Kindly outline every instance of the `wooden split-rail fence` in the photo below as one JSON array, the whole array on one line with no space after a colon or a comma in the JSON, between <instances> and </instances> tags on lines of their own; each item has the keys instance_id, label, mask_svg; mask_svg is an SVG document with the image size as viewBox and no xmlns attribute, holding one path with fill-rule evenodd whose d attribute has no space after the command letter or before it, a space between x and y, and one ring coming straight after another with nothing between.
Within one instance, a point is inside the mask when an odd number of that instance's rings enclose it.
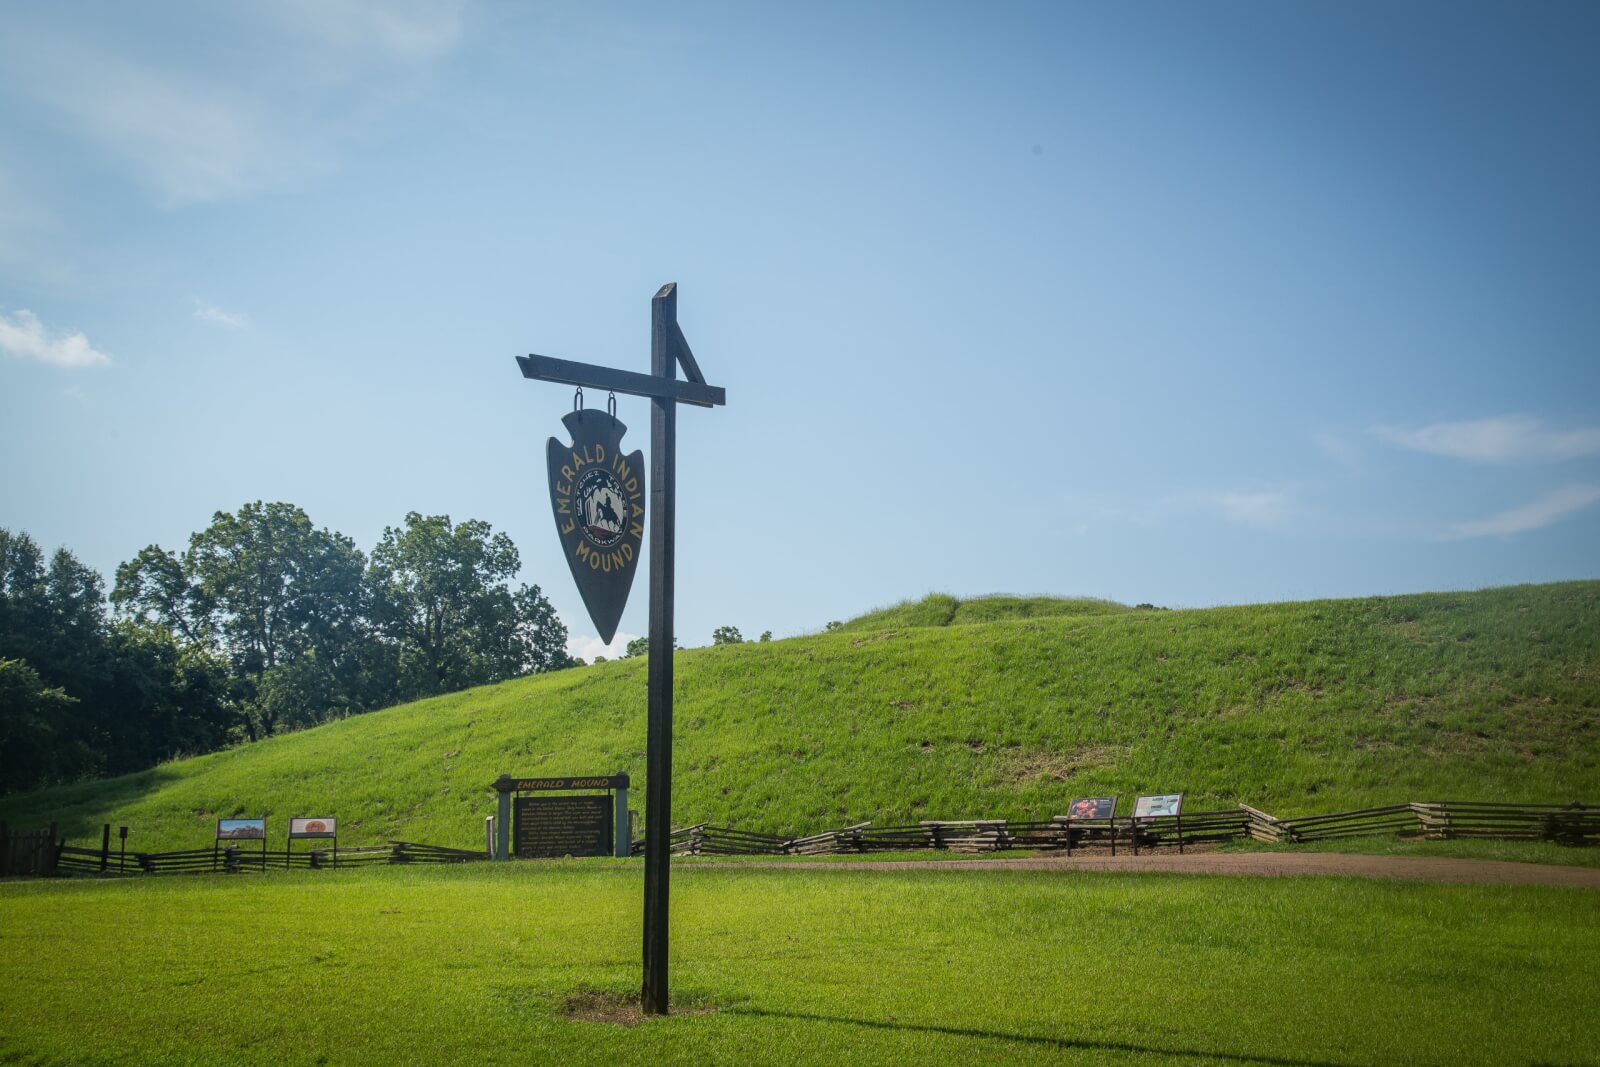
<instances>
[{"instance_id":1,"label":"wooden split-rail fence","mask_svg":"<svg viewBox=\"0 0 1600 1067\"><path fill-rule=\"evenodd\" d=\"M673 831L669 850L676 855L808 856L912 851L995 852L1018 849L1072 853L1076 849L1125 848L1135 851L1246 839L1269 843L1292 844L1374 835L1400 835L1428 839L1479 838L1550 841L1572 845L1600 845L1600 806L1580 804L1552 805L1434 800L1280 819L1249 805L1142 819L1069 820L1065 815L1042 821L982 819L879 826L863 822L795 838L701 823ZM487 852L400 841L358 847L265 851L250 843L159 853L112 850L108 827L99 849L75 847L58 840L55 823L46 829L17 831L0 822L0 877L59 873L146 874L216 871L231 873L293 868L324 869L417 863L461 863L488 859ZM641 854L645 843L636 839L631 851Z\"/></svg>"},{"instance_id":2,"label":"wooden split-rail fence","mask_svg":"<svg viewBox=\"0 0 1600 1067\"><path fill-rule=\"evenodd\" d=\"M1062 815L1046 821L980 820L929 820L907 825L875 826L868 821L803 837L791 838L702 824L673 831L671 852L682 855L822 855L935 850L974 853L1019 849L1057 852L1094 846L1153 847L1227 840L1242 837L1250 818L1237 808L1134 820L1130 818L1090 822L1070 821ZM634 842L634 853L642 853L643 841Z\"/></svg>"},{"instance_id":3,"label":"wooden split-rail fence","mask_svg":"<svg viewBox=\"0 0 1600 1067\"><path fill-rule=\"evenodd\" d=\"M1048 821L975 820L922 822L878 827L867 821L800 837L787 838L701 823L673 831L670 851L679 855L827 855L911 851L995 852L1016 849L1070 852L1079 848L1144 849L1243 840L1288 844L1377 835L1402 835L1426 839L1481 838L1552 841L1575 845L1600 845L1600 807L1585 804L1535 805L1452 801L1411 803L1281 819L1247 805L1140 819L1071 820L1059 815ZM643 853L643 840L633 842L634 854Z\"/></svg>"},{"instance_id":4,"label":"wooden split-rail fence","mask_svg":"<svg viewBox=\"0 0 1600 1067\"><path fill-rule=\"evenodd\" d=\"M230 844L225 846L160 853L127 852L106 848L93 849L57 844L54 870L66 873L145 874L208 872L240 873L290 869L330 869L418 863L460 863L488 859L486 852L409 842L393 841L386 844L345 848L319 848L302 851L264 851L253 845Z\"/></svg>"}]
</instances>

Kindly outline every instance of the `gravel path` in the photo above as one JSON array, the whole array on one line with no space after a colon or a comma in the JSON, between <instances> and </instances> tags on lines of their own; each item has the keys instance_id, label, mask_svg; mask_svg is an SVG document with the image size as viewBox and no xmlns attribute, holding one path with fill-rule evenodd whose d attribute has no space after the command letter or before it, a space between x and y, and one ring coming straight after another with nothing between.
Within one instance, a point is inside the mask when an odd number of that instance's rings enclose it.
<instances>
[{"instance_id":1,"label":"gravel path","mask_svg":"<svg viewBox=\"0 0 1600 1067\"><path fill-rule=\"evenodd\" d=\"M917 860L845 863L771 863L739 865L843 872L856 871L937 869L979 872L1000 869L1179 873L1255 876L1344 876L1489 885L1537 885L1600 889L1600 869L1528 863L1436 857L1392 856L1328 853L1242 852L1197 851L1186 854L1059 856L982 860Z\"/></svg>"}]
</instances>

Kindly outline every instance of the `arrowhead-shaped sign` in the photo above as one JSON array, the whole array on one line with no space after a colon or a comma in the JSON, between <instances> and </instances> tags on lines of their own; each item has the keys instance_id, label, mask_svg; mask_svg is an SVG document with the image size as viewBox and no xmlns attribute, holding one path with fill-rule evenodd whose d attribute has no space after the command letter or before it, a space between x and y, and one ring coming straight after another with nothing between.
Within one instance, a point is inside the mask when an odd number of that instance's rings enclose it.
<instances>
[{"instance_id":1,"label":"arrowhead-shaped sign","mask_svg":"<svg viewBox=\"0 0 1600 1067\"><path fill-rule=\"evenodd\" d=\"M565 415L562 421L573 438L570 446L550 437L547 446L550 491L555 521L570 569L601 640L609 644L616 632L641 554L645 506L645 474L642 450L623 456L620 443L627 427L605 411L584 408Z\"/></svg>"}]
</instances>

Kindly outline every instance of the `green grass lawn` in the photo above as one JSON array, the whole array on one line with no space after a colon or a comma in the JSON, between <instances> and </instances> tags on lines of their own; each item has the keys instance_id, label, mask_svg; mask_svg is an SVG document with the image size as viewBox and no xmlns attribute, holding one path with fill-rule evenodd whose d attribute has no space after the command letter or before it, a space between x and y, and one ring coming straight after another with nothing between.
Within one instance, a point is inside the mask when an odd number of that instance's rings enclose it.
<instances>
[{"instance_id":1,"label":"green grass lawn","mask_svg":"<svg viewBox=\"0 0 1600 1067\"><path fill-rule=\"evenodd\" d=\"M1598 1063L1600 894L1577 890L1429 885L1345 879L1269 879L996 871L764 870L735 866L685 866L674 873L673 977L678 1002L704 1010L630 1028L564 1018L564 1005L589 993L632 995L638 984L640 869L634 862L572 862L0 885L0 1063L616 1063L1565 1064Z\"/></svg>"},{"instance_id":2,"label":"green grass lawn","mask_svg":"<svg viewBox=\"0 0 1600 1067\"><path fill-rule=\"evenodd\" d=\"M1373 855L1417 856L1521 862L1586 867L1600 867L1600 848L1588 846L1573 846L1547 841L1533 841L1478 839L1428 840L1380 835L1376 836L1292 844L1271 844L1248 841L1229 841L1221 847L1229 851L1312 852L1331 852Z\"/></svg>"},{"instance_id":3,"label":"green grass lawn","mask_svg":"<svg viewBox=\"0 0 1600 1067\"><path fill-rule=\"evenodd\" d=\"M677 661L674 812L680 826L703 821L781 834L803 834L869 819L881 825L925 819L1048 818L1076 795L1120 793L1125 813L1137 792L1185 791L1189 810L1247 802L1282 817L1414 800L1459 799L1563 803L1600 800L1600 581L1473 592L1178 611L1132 610L1098 602L939 598L894 608L843 632L682 652ZM499 775L595 774L626 770L643 786L646 666L637 658L511 682L381 711L119 778L0 799L0 818L17 827L57 822L77 844L98 844L101 823L131 825L130 848L149 851L207 846L217 817L267 816L276 842L291 816L336 815L344 845L402 839L476 848L495 799L488 785Z\"/></svg>"}]
</instances>

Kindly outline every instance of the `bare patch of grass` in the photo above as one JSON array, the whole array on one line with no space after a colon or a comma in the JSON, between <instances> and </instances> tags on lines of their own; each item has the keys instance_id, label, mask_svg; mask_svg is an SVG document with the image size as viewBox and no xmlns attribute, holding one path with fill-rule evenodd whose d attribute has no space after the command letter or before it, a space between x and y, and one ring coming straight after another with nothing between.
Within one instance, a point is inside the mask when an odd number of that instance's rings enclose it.
<instances>
[{"instance_id":1,"label":"bare patch of grass","mask_svg":"<svg viewBox=\"0 0 1600 1067\"><path fill-rule=\"evenodd\" d=\"M632 1028L653 1018L643 1012L638 994L626 995L607 991L582 990L567 997L562 1006L562 1014L569 1020L601 1023ZM720 1010L714 1005L692 1002L674 1004L670 1012L674 1015L708 1015Z\"/></svg>"},{"instance_id":2,"label":"bare patch of grass","mask_svg":"<svg viewBox=\"0 0 1600 1067\"><path fill-rule=\"evenodd\" d=\"M637 1026L648 1018L643 1012L638 995L626 996L620 994L585 990L575 993L566 998L562 1006L562 1014L570 1020L605 1023L627 1027Z\"/></svg>"},{"instance_id":3,"label":"bare patch of grass","mask_svg":"<svg viewBox=\"0 0 1600 1067\"><path fill-rule=\"evenodd\" d=\"M1003 757L1002 775L1005 781L1020 783L1044 779L1064 782L1085 771L1113 765L1128 755L1127 746L1095 745L1062 751L1054 751L1031 749L1014 749L1006 751Z\"/></svg>"}]
</instances>

